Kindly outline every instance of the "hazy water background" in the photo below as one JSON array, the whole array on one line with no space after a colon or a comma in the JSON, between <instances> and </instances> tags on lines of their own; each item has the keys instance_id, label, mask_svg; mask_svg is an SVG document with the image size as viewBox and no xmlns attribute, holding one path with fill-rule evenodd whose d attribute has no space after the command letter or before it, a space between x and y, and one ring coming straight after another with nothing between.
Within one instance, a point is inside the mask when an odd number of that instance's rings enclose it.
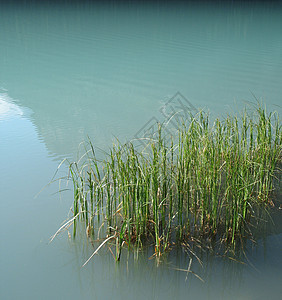
<instances>
[{"instance_id":1,"label":"hazy water background","mask_svg":"<svg viewBox=\"0 0 282 300\"><path fill-rule=\"evenodd\" d=\"M281 114L282 73L282 7L276 2L226 2L189 4L152 2L108 2L103 4L66 1L22 4L18 3L0 3L0 138L1 242L0 275L1 299L95 299L124 298L181 299L185 298L236 299L278 299L281 294L282 245L281 211L275 212L276 232L260 240L254 251L249 248L247 265L232 263L217 257L203 257L206 267L202 268L193 262L192 269L204 279L205 284L191 276L185 281L186 274L170 269L176 267L187 268L189 261L182 255L171 255L162 266L156 267L154 260L148 260L150 254L145 252L137 264L131 256L127 262L126 253L120 265L115 265L111 256L102 252L85 268L80 267L93 250L86 240L69 241L66 233L48 245L49 238L66 218L72 202L72 195L68 191L59 198L57 184L50 186L35 198L38 193L51 179L61 159L65 157L76 157L79 143L89 135L97 147L107 149L116 135L122 140L131 139L145 123L153 117L162 120L160 109L178 90L196 107L208 110L215 116L238 111L247 103L256 101L254 96L266 103L268 110L275 109Z\"/></svg>"}]
</instances>

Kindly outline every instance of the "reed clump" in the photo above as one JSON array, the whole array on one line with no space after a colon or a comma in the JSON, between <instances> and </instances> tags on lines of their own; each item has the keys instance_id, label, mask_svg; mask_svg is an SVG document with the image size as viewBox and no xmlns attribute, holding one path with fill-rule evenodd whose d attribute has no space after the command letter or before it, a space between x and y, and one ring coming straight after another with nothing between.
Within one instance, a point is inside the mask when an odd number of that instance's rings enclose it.
<instances>
[{"instance_id":1,"label":"reed clump","mask_svg":"<svg viewBox=\"0 0 282 300\"><path fill-rule=\"evenodd\" d=\"M255 219L257 210L273 205L274 179L281 177L281 127L277 113L268 114L260 105L251 115L245 110L239 117L227 115L223 120L216 119L211 125L208 114L201 112L179 124L177 134L168 138L164 136L164 126L159 124L158 131L141 152L131 143L113 145L104 160L97 160L93 145L89 143L90 150L85 154L83 163L70 163L69 168L74 190L73 212L74 216L73 234L75 237L78 220L85 222L88 236L94 235L94 227L104 225L108 235L116 239L116 259L119 259L122 245L141 247L149 243L153 243L156 255L160 255L174 244L197 240L212 240L216 243L234 247L251 234L251 227Z\"/></svg>"}]
</instances>

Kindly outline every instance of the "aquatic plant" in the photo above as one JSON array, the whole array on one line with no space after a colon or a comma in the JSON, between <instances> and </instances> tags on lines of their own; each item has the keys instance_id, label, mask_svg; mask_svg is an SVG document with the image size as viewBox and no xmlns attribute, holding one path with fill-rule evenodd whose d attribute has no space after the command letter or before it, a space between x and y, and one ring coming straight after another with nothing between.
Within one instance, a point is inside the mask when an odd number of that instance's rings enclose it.
<instances>
[{"instance_id":1,"label":"aquatic plant","mask_svg":"<svg viewBox=\"0 0 282 300\"><path fill-rule=\"evenodd\" d=\"M257 211L273 204L272 199L275 191L274 179L281 176L281 127L277 113L268 113L259 105L250 115L245 109L239 117L229 115L223 120L217 119L211 124L208 113L200 112L181 123L175 135L164 138L164 125L158 123L158 131L142 150L138 150L132 142L122 145L118 142L112 147L104 160L97 159L93 145L89 140L89 148L79 162L69 163L69 172L73 185L74 196L73 209L73 236L77 235L77 223L82 221L86 225L88 237L94 237L95 229L104 226L107 240L116 239L116 260L120 259L121 247L125 245L139 249L149 243L154 245L155 255L159 256L173 245L189 241L208 241L216 245L235 248L252 234L251 227L256 219Z\"/></svg>"}]
</instances>

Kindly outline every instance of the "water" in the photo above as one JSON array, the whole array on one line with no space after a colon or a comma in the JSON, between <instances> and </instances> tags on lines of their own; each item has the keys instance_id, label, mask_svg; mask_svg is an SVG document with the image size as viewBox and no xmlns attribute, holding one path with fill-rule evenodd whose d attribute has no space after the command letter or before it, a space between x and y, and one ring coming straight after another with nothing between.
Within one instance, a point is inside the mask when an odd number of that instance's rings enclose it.
<instances>
[{"instance_id":1,"label":"water","mask_svg":"<svg viewBox=\"0 0 282 300\"><path fill-rule=\"evenodd\" d=\"M97 147L107 149L116 135L123 141L133 138L152 116L162 122L165 118L160 109L179 90L195 107L207 109L214 115L222 115L226 112L237 111L247 103L262 99L269 109L276 109L281 115L282 73L282 7L275 3L253 2L249 3L209 4L136 3L132 2L97 4L85 2L47 2L34 4L0 4L0 128L1 242L0 275L1 299L108 299L114 297L120 299L136 298L169 299L195 298L204 299L253 299L278 298L281 293L281 240L282 234L281 211L275 211L276 231L260 239L253 251L249 248L245 265L213 256L203 256L204 269L193 259L192 270L204 279L205 284L190 273L186 281L186 273L174 269L188 267L189 259L181 254L172 253L158 268L154 260L148 260L150 253L143 253L137 264L125 251L120 265L116 265L108 251L101 252L84 268L80 268L94 249L83 237L75 242L69 240L66 232L49 244L49 239L67 217L72 201L71 191L57 195L58 183L48 186L38 195L40 191L52 178L61 159L65 157L73 158L77 156L79 143L89 136Z\"/></svg>"}]
</instances>

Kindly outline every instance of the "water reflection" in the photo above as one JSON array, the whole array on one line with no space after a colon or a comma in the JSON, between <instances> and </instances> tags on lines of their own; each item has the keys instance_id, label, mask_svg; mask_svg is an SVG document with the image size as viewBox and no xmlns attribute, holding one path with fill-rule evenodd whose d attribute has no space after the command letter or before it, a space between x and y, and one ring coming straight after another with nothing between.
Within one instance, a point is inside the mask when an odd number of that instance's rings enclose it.
<instances>
[{"instance_id":1,"label":"water reflection","mask_svg":"<svg viewBox=\"0 0 282 300\"><path fill-rule=\"evenodd\" d=\"M269 109L280 109L282 66L282 30L281 7L273 3L248 2L211 5L157 4L135 5L134 1L120 6L116 1L103 5L82 1L55 5L51 2L16 5L6 5L3 0L0 4L0 84L3 88L0 92L1 202L2 211L1 238L3 245L1 262L1 296L5 298L54 299L128 298L173 299L197 298L201 299L249 299L279 297L281 284L281 211L276 210L273 216L276 231L268 230L260 237L256 247L249 246L246 255L248 259L242 258L246 265L205 252L199 255L204 264L203 268L193 259L191 270L204 279L205 284L190 273L186 280L186 273L174 269L189 267L189 258L180 251L170 253L162 265L157 267L155 260L149 260L150 252L140 253L138 263L124 249L121 264L115 264L106 247L85 269L80 267L94 250L85 239L67 242L67 235L46 247L48 239L65 218L72 199L70 193L63 202L46 192L41 198L34 200L34 196L53 176L57 163L51 162L42 144L46 145L49 156L55 159L76 155L79 143L89 135L96 146L106 149L115 135L124 140L133 137L144 124L158 114L162 104L179 90L197 108L202 107L218 116L234 110L234 99L241 107L244 99L253 101L252 91L258 98L263 98ZM57 191L57 186L52 186L52 193ZM20 289L13 289L15 281ZM16 122L8 122L17 117Z\"/></svg>"},{"instance_id":2,"label":"water reflection","mask_svg":"<svg viewBox=\"0 0 282 300\"><path fill-rule=\"evenodd\" d=\"M98 297L128 299L134 295L134 298L139 299L149 298L154 299L182 299L199 297L199 299L256 299L266 294L265 285L257 286L257 280L266 280L270 270L265 266L274 264L275 259L268 255L268 259L266 260L259 258L261 262L253 264L255 259L261 256L261 245L257 246L258 254L252 254L248 253L240 260L236 261L227 257L221 257L205 251L201 257L203 267L194 259L190 269L203 278L204 282L200 281L195 275L177 270L180 269L188 268L190 259L184 252L180 251L172 252L158 265L155 259L148 259L152 253L148 250L139 253L138 261L134 260L134 254L124 249L120 263L116 264L107 247L103 249L83 268L80 267L94 250L94 248L84 240L84 243L79 242L74 244L73 252L76 258L76 271L78 272L80 280L80 288L83 292L86 299L89 294L94 294ZM277 249L272 253L278 255L278 242L274 243L274 239L270 237L265 246L270 249ZM272 282L268 283L273 289L274 294L279 288L279 278L273 279L271 275ZM140 289L140 283L144 288Z\"/></svg>"},{"instance_id":3,"label":"water reflection","mask_svg":"<svg viewBox=\"0 0 282 300\"><path fill-rule=\"evenodd\" d=\"M1 93L0 91L0 121L3 121L8 120L14 117L15 116L22 116L23 114L23 112L21 108L17 105L14 102L8 95L7 93Z\"/></svg>"},{"instance_id":4,"label":"water reflection","mask_svg":"<svg viewBox=\"0 0 282 300\"><path fill-rule=\"evenodd\" d=\"M268 106L278 105L281 92L282 65L280 55L282 49L280 7L270 4L264 7L258 3L240 4L195 5L191 3L179 5L166 4L136 5L132 3L117 4L112 2L102 5L76 2L75 4L4 6L0 13L1 20L0 61L1 82L13 97L19 100L22 106L30 108L34 112L31 117L40 137L52 154L62 156L76 153L78 144L89 135L97 146L104 148L111 144L114 135L124 140L130 138L152 117L158 114L162 101L167 97L172 96L178 91L190 99L195 107L203 107L218 115L234 106L234 98L242 107L242 100L253 100L252 92L259 98L263 97Z\"/></svg>"}]
</instances>

